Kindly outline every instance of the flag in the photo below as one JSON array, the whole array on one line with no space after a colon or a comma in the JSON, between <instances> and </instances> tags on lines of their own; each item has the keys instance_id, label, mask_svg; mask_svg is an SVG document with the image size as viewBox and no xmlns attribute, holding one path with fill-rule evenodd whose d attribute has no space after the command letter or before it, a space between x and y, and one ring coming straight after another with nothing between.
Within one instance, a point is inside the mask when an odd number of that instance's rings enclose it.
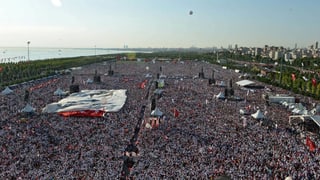
<instances>
[{"instance_id":1,"label":"flag","mask_svg":"<svg viewBox=\"0 0 320 180\"><path fill-rule=\"evenodd\" d=\"M291 76L293 81L297 80L296 79L296 77L294 73L292 73Z\"/></svg>"},{"instance_id":2,"label":"flag","mask_svg":"<svg viewBox=\"0 0 320 180\"><path fill-rule=\"evenodd\" d=\"M175 118L179 116L179 111L175 108L174 107L173 114Z\"/></svg>"},{"instance_id":3,"label":"flag","mask_svg":"<svg viewBox=\"0 0 320 180\"><path fill-rule=\"evenodd\" d=\"M140 83L140 88L143 89L145 88L145 83L143 82Z\"/></svg>"},{"instance_id":4,"label":"flag","mask_svg":"<svg viewBox=\"0 0 320 180\"><path fill-rule=\"evenodd\" d=\"M139 86L142 90L143 89L146 87L147 80L145 80L139 84Z\"/></svg>"},{"instance_id":5,"label":"flag","mask_svg":"<svg viewBox=\"0 0 320 180\"><path fill-rule=\"evenodd\" d=\"M312 81L312 85L315 87L317 84L317 82L315 78L313 78Z\"/></svg>"},{"instance_id":6,"label":"flag","mask_svg":"<svg viewBox=\"0 0 320 180\"><path fill-rule=\"evenodd\" d=\"M310 139L311 138L307 136L306 139L306 144L309 148L309 150L313 152L314 150L315 152L316 147L315 143Z\"/></svg>"}]
</instances>

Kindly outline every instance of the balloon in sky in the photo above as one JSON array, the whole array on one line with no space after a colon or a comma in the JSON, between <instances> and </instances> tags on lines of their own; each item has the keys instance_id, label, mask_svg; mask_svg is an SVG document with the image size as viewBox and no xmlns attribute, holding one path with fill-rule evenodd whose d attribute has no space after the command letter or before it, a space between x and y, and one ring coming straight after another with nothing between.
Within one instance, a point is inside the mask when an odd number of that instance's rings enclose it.
<instances>
[{"instance_id":1,"label":"balloon in sky","mask_svg":"<svg viewBox=\"0 0 320 180\"><path fill-rule=\"evenodd\" d=\"M191 9L189 12L189 15L193 15L193 11Z\"/></svg>"}]
</instances>

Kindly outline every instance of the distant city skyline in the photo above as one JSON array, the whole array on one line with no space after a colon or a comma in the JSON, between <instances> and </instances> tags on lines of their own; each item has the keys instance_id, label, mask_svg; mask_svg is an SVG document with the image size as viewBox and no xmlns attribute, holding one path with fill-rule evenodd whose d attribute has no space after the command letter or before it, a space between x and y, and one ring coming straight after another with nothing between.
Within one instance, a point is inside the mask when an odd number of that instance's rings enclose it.
<instances>
[{"instance_id":1,"label":"distant city skyline","mask_svg":"<svg viewBox=\"0 0 320 180\"><path fill-rule=\"evenodd\" d=\"M303 1L299 0L283 0L279 1L273 0L266 1L248 0L186 0L182 1L160 0L79 0L1 0L0 13L0 47L26 47L30 40L30 47L40 47L105 48L149 48L184 48L195 47L204 48L209 47L228 48L228 46L249 47L278 46L294 48L296 43L298 48L308 47L320 40L320 26L318 22L320 1L316 0Z\"/></svg>"}]
</instances>

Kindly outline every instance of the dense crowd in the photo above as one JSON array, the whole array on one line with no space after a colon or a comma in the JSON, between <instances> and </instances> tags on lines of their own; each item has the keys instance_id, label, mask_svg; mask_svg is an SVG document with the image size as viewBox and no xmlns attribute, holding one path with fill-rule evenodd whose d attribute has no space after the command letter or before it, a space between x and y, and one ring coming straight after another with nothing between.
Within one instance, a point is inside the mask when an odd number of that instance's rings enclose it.
<instances>
[{"instance_id":1,"label":"dense crowd","mask_svg":"<svg viewBox=\"0 0 320 180\"><path fill-rule=\"evenodd\" d=\"M234 82L238 81L239 73L203 62L119 62L111 64L115 74L111 76L106 75L110 64L94 64L73 71L67 75L61 75L40 81L25 83L14 89L14 93L7 95L1 95L0 148L0 176L9 179L60 179L64 178L95 179L119 179L123 177L137 179L213 179L223 175L228 176L232 179L283 179L290 176L294 179L319 179L319 149L311 153L305 143L305 135L310 136L318 145L320 141L316 135L305 132L301 133L294 132L288 122L289 111L280 105L272 104L268 106L261 97L268 89L272 89L273 93L284 94L290 93L280 89L266 85L268 88L251 91L244 90L236 86ZM59 100L64 97L52 95L57 88L68 90L71 83L72 76L76 78L74 84L79 84L80 89L127 89L127 100L123 108L118 113L109 113L106 117L100 118L76 117L62 117L56 114L45 114L41 113L42 108L48 104ZM224 91L224 87L209 85L207 79L195 78L202 68L206 77L210 77L213 69L216 81L226 81L233 80L233 87L236 95L245 99L244 101L221 100L214 98L217 93ZM132 168L124 175L122 171L127 157L125 150L134 135L138 135L135 143L139 150L134 159ZM156 98L156 105L164 114L160 119L159 127L150 129L145 126L151 116L151 98ZM271 122L272 126L265 125L250 116L240 115L239 109L249 107L252 113L259 109L264 112L267 120ZM156 88L154 82L158 73L165 75L163 92L160 98L153 93ZM28 103L37 110L34 114L24 114L19 111ZM141 117L141 108L145 105L144 120L139 131L135 131L137 123ZM87 83L88 78L92 79L96 71L101 77L101 83ZM141 89L139 83L147 79L150 88ZM25 90L32 88L28 101L24 100ZM316 101L301 96L295 95L309 104ZM174 116L173 109L179 110L179 115ZM246 118L246 127L242 124ZM146 98L147 93L151 96Z\"/></svg>"}]
</instances>

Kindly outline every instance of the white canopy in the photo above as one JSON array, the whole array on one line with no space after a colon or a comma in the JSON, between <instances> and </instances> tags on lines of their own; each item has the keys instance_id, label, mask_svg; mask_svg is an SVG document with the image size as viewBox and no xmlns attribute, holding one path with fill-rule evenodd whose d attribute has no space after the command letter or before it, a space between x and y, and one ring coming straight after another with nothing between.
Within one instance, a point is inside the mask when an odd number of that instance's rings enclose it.
<instances>
[{"instance_id":1,"label":"white canopy","mask_svg":"<svg viewBox=\"0 0 320 180\"><path fill-rule=\"evenodd\" d=\"M166 78L167 76L163 74L162 74L158 77L161 79L162 78Z\"/></svg>"},{"instance_id":2,"label":"white canopy","mask_svg":"<svg viewBox=\"0 0 320 180\"><path fill-rule=\"evenodd\" d=\"M216 98L220 99L224 99L225 97L225 96L223 92L219 92L218 96L217 94L216 97Z\"/></svg>"},{"instance_id":3,"label":"white canopy","mask_svg":"<svg viewBox=\"0 0 320 180\"><path fill-rule=\"evenodd\" d=\"M31 113L29 112L34 112L34 109L31 105L27 104L21 111L22 112Z\"/></svg>"},{"instance_id":4,"label":"white canopy","mask_svg":"<svg viewBox=\"0 0 320 180\"><path fill-rule=\"evenodd\" d=\"M256 111L256 113L250 115L254 118L257 119L263 119L265 117L261 111L260 110L260 109Z\"/></svg>"},{"instance_id":5,"label":"white canopy","mask_svg":"<svg viewBox=\"0 0 320 180\"><path fill-rule=\"evenodd\" d=\"M63 96L67 95L67 92L62 91L59 87L54 93L54 95L59 96Z\"/></svg>"},{"instance_id":6,"label":"white canopy","mask_svg":"<svg viewBox=\"0 0 320 180\"><path fill-rule=\"evenodd\" d=\"M160 111L159 108L155 108L151 113L152 116L162 116L163 114L164 113Z\"/></svg>"},{"instance_id":7,"label":"white canopy","mask_svg":"<svg viewBox=\"0 0 320 180\"><path fill-rule=\"evenodd\" d=\"M236 83L236 84L243 87L246 86L253 84L254 84L254 82L249 80L242 80L237 82Z\"/></svg>"},{"instance_id":8,"label":"white canopy","mask_svg":"<svg viewBox=\"0 0 320 180\"><path fill-rule=\"evenodd\" d=\"M88 78L86 82L87 83L93 83L93 80L89 78Z\"/></svg>"},{"instance_id":9,"label":"white canopy","mask_svg":"<svg viewBox=\"0 0 320 180\"><path fill-rule=\"evenodd\" d=\"M249 115L249 112L248 111L244 109L240 109L239 111L241 115Z\"/></svg>"},{"instance_id":10,"label":"white canopy","mask_svg":"<svg viewBox=\"0 0 320 180\"><path fill-rule=\"evenodd\" d=\"M7 87L1 92L4 96L5 95L12 93L13 93L13 89L12 91L9 87Z\"/></svg>"},{"instance_id":11,"label":"white canopy","mask_svg":"<svg viewBox=\"0 0 320 180\"><path fill-rule=\"evenodd\" d=\"M217 82L216 85L221 87L225 87L226 85L224 81L219 81L221 82Z\"/></svg>"}]
</instances>

